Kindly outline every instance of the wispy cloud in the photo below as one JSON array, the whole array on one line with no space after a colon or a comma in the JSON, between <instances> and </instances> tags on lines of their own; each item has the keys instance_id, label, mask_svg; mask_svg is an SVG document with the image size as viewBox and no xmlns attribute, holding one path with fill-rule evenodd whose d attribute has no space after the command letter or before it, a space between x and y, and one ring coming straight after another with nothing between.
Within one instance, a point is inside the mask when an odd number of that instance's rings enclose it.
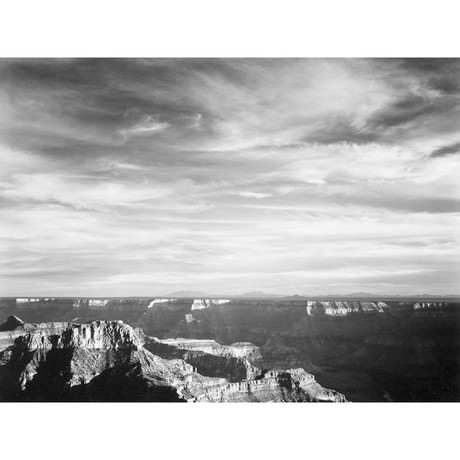
<instances>
[{"instance_id":1,"label":"wispy cloud","mask_svg":"<svg viewBox=\"0 0 460 460\"><path fill-rule=\"evenodd\" d=\"M432 152L431 156L435 157L451 155L460 153L460 142L456 142L456 143L444 146L439 148Z\"/></svg>"},{"instance_id":2,"label":"wispy cloud","mask_svg":"<svg viewBox=\"0 0 460 460\"><path fill-rule=\"evenodd\" d=\"M237 195L239 195L243 197L248 198L262 199L271 197L273 195L270 193L259 192L247 191L240 191L242 192L237 192Z\"/></svg>"},{"instance_id":3,"label":"wispy cloud","mask_svg":"<svg viewBox=\"0 0 460 460\"><path fill-rule=\"evenodd\" d=\"M360 290L391 293L458 292L460 210L458 109L459 105L458 60L215 59L169 60L19 60L0 60L0 245L2 252L0 283L2 294L65 295L147 295L185 288L233 293L256 289L290 293L338 293Z\"/></svg>"},{"instance_id":4,"label":"wispy cloud","mask_svg":"<svg viewBox=\"0 0 460 460\"><path fill-rule=\"evenodd\" d=\"M164 121L160 121L158 116L149 115L136 108L131 108L126 110L123 116L128 126L120 131L125 140L129 137L135 135L149 135L163 131L169 128L170 124Z\"/></svg>"}]
</instances>

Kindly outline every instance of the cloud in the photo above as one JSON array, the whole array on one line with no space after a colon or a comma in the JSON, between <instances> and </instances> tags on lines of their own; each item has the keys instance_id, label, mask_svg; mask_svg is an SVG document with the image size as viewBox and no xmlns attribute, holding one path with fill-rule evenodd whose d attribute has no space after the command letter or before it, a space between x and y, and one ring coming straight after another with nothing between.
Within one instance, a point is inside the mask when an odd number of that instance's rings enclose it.
<instances>
[{"instance_id":1,"label":"cloud","mask_svg":"<svg viewBox=\"0 0 460 460\"><path fill-rule=\"evenodd\" d=\"M124 114L124 118L129 125L129 127L119 130L125 139L133 135L143 135L156 133L167 129L171 126L168 122L162 121L164 122L159 121L159 116L154 116L142 113L142 111L136 108L129 108Z\"/></svg>"},{"instance_id":2,"label":"cloud","mask_svg":"<svg viewBox=\"0 0 460 460\"><path fill-rule=\"evenodd\" d=\"M271 197L272 195L271 193L255 192L248 191L244 192L238 192L237 194L243 197L248 198L262 199Z\"/></svg>"},{"instance_id":3,"label":"cloud","mask_svg":"<svg viewBox=\"0 0 460 460\"><path fill-rule=\"evenodd\" d=\"M444 146L435 150L431 154L432 157L441 157L443 156L456 154L460 153L460 142L456 142L456 143Z\"/></svg>"},{"instance_id":4,"label":"cloud","mask_svg":"<svg viewBox=\"0 0 460 460\"><path fill-rule=\"evenodd\" d=\"M139 165L134 164L117 160L113 158L107 157L102 157L95 160L89 160L88 168L92 170L97 172L116 171L120 170L137 171L141 171L143 168Z\"/></svg>"},{"instance_id":5,"label":"cloud","mask_svg":"<svg viewBox=\"0 0 460 460\"><path fill-rule=\"evenodd\" d=\"M188 122L188 127L192 129L200 129L202 125L202 121L203 117L201 113L196 113L196 114L189 116L185 116Z\"/></svg>"},{"instance_id":6,"label":"cloud","mask_svg":"<svg viewBox=\"0 0 460 460\"><path fill-rule=\"evenodd\" d=\"M458 60L326 59L18 60L0 60L0 243L2 254L0 281L6 295L36 295L152 295L178 289L211 290L217 293L235 293L257 289L290 293L339 293L357 291L410 294L428 290L438 294L458 291L460 207L458 136Z\"/></svg>"}]
</instances>

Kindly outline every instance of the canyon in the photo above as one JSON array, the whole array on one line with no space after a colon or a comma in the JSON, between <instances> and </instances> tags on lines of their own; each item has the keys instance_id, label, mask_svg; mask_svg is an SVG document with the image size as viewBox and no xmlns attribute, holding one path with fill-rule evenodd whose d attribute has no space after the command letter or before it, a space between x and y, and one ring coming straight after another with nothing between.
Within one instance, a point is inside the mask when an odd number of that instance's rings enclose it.
<instances>
[{"instance_id":1,"label":"canyon","mask_svg":"<svg viewBox=\"0 0 460 460\"><path fill-rule=\"evenodd\" d=\"M0 298L1 400L44 400L245 401L460 401L460 303L454 298L365 298L309 299L289 298L43 298ZM57 380L51 395L45 382Z\"/></svg>"},{"instance_id":2,"label":"canyon","mask_svg":"<svg viewBox=\"0 0 460 460\"><path fill-rule=\"evenodd\" d=\"M0 401L124 401L171 402L346 402L345 397L339 393L324 388L315 381L314 376L302 369L276 370L259 369L246 360L247 347L236 344L229 347L220 347L217 343L201 345L190 341L163 342L146 336L140 330L136 330L120 321L96 321L88 324L62 323L43 323L37 324L23 323L19 318L12 316L0 327Z\"/></svg>"}]
</instances>

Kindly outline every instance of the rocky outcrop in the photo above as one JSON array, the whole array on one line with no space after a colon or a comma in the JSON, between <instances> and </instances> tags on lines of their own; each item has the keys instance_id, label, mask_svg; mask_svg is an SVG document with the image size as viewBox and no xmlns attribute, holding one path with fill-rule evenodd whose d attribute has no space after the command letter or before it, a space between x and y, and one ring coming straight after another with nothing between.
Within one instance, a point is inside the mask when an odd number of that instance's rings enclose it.
<instances>
[{"instance_id":1,"label":"rocky outcrop","mask_svg":"<svg viewBox=\"0 0 460 460\"><path fill-rule=\"evenodd\" d=\"M143 342L144 347L153 353L167 359L181 359L195 367L200 374L213 377L221 377L225 378L231 382L252 379L259 375L261 371L255 366L260 360L259 348L252 344L245 343L228 346L219 344L211 340L170 339L162 340L143 336Z\"/></svg>"},{"instance_id":2,"label":"rocky outcrop","mask_svg":"<svg viewBox=\"0 0 460 460\"><path fill-rule=\"evenodd\" d=\"M140 345L139 340L131 327L127 327L122 321L113 322L97 321L90 324L54 323L47 325L38 325L26 334L17 339L16 346L27 348L28 350L45 349L80 348L106 350L111 349L116 350L122 348L130 348L136 350Z\"/></svg>"},{"instance_id":3,"label":"rocky outcrop","mask_svg":"<svg viewBox=\"0 0 460 460\"><path fill-rule=\"evenodd\" d=\"M198 310L211 308L215 306L219 306L230 302L230 299L194 299L191 308L192 312L194 310Z\"/></svg>"},{"instance_id":4,"label":"rocky outcrop","mask_svg":"<svg viewBox=\"0 0 460 460\"><path fill-rule=\"evenodd\" d=\"M9 346L13 345L15 339L20 336L24 334L28 327L23 321L16 316L12 316L8 317L4 323L0 324L0 351L6 348Z\"/></svg>"},{"instance_id":5,"label":"rocky outcrop","mask_svg":"<svg viewBox=\"0 0 460 460\"><path fill-rule=\"evenodd\" d=\"M57 323L27 324L10 320L8 328L15 322L19 325L14 329L19 335L0 352L0 401L184 401L207 402L248 401L345 401L345 397L336 392L322 388L313 377L302 369L263 371L251 365L244 355L254 355L257 347L247 344L221 347L217 344L175 340L168 343L147 336L120 321L97 321L89 324ZM0 333L0 344L2 335L11 334L10 329Z\"/></svg>"},{"instance_id":6,"label":"rocky outcrop","mask_svg":"<svg viewBox=\"0 0 460 460\"><path fill-rule=\"evenodd\" d=\"M173 300L175 299L165 298L160 298L152 300L148 305L147 308L152 308L155 304L168 303L175 301Z\"/></svg>"},{"instance_id":7,"label":"rocky outcrop","mask_svg":"<svg viewBox=\"0 0 460 460\"><path fill-rule=\"evenodd\" d=\"M229 382L224 385L220 381L209 386L204 395L200 395L197 400L235 402L262 401L267 402L284 401L346 402L345 396L332 390L325 389L317 383L313 375L308 373L304 369L272 370L261 370L253 364L264 362L259 347L249 343L236 343L229 346L221 345L211 340L198 340L176 339L159 340L154 338L147 338L144 344L146 348L163 357L175 358L179 357L196 368L199 373L205 376L223 377Z\"/></svg>"},{"instance_id":8,"label":"rocky outcrop","mask_svg":"<svg viewBox=\"0 0 460 460\"><path fill-rule=\"evenodd\" d=\"M19 329L24 330L24 327L25 323L15 315L11 315L13 316L8 317L6 321L2 324L0 324L0 331L11 331Z\"/></svg>"},{"instance_id":9,"label":"rocky outcrop","mask_svg":"<svg viewBox=\"0 0 460 460\"><path fill-rule=\"evenodd\" d=\"M280 337L271 337L262 348L249 342L240 342L229 345L222 345L213 340L176 338L163 340L147 337L144 343L145 347L163 357L168 357L171 350L174 350L174 357L180 357L196 367L201 372L199 357L206 355L205 363L208 369L212 361L215 368L212 375L219 376L225 376L231 380L235 378L230 370L232 365L237 369L244 369L244 372L235 372L239 376L252 376L257 374L260 369L271 369L278 368L282 369L295 368L307 366L313 368L312 364L305 359L300 352L286 345ZM213 360L209 359L210 354L215 357ZM221 373L220 369L225 369L225 373ZM207 370L203 374L210 375Z\"/></svg>"},{"instance_id":10,"label":"rocky outcrop","mask_svg":"<svg viewBox=\"0 0 460 460\"><path fill-rule=\"evenodd\" d=\"M307 303L306 310L308 315L345 316L354 313L377 312L381 313L386 309L391 308L384 302L356 301L308 301Z\"/></svg>"},{"instance_id":11,"label":"rocky outcrop","mask_svg":"<svg viewBox=\"0 0 460 460\"><path fill-rule=\"evenodd\" d=\"M191 339L175 338L177 339L169 339L159 340L160 343L166 344L174 347L180 349L199 351L218 356L226 357L258 359L260 356L259 347L249 342L241 342L229 345L222 345L213 340Z\"/></svg>"},{"instance_id":12,"label":"rocky outcrop","mask_svg":"<svg viewBox=\"0 0 460 460\"><path fill-rule=\"evenodd\" d=\"M414 310L435 309L442 309L447 307L447 303L443 302L415 302L413 306Z\"/></svg>"},{"instance_id":13,"label":"rocky outcrop","mask_svg":"<svg viewBox=\"0 0 460 460\"><path fill-rule=\"evenodd\" d=\"M208 388L206 394L199 397L196 401L202 401L204 400L222 402L347 402L344 396L332 390L327 390L321 387L314 379L312 375L307 373L302 369L291 369L286 371L269 371L264 373L258 378L240 382L231 383L224 385L213 385Z\"/></svg>"},{"instance_id":14,"label":"rocky outcrop","mask_svg":"<svg viewBox=\"0 0 460 460\"><path fill-rule=\"evenodd\" d=\"M77 299L73 304L73 308L82 308L80 307L97 308L104 307L111 301L108 299Z\"/></svg>"}]
</instances>

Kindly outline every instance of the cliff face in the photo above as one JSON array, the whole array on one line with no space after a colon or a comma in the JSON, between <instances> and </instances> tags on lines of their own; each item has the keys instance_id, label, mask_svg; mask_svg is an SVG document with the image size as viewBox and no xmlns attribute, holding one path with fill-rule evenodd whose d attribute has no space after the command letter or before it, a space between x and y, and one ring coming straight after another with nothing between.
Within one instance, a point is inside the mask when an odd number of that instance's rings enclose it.
<instances>
[{"instance_id":1,"label":"cliff face","mask_svg":"<svg viewBox=\"0 0 460 460\"><path fill-rule=\"evenodd\" d=\"M197 310L210 308L228 303L231 301L228 299L194 299L191 308L191 310Z\"/></svg>"},{"instance_id":2,"label":"cliff face","mask_svg":"<svg viewBox=\"0 0 460 460\"><path fill-rule=\"evenodd\" d=\"M88 324L60 323L25 324L14 318L9 318L0 333L1 350L0 355L0 401L181 401L212 402L245 401L345 401L345 397L335 391L322 388L313 377L302 369L262 371L251 364L247 358L256 354L256 347L249 344L231 347L221 347L217 344L203 344L204 351L192 341L175 341L166 343L147 336L120 321L99 321Z\"/></svg>"},{"instance_id":3,"label":"cliff face","mask_svg":"<svg viewBox=\"0 0 460 460\"><path fill-rule=\"evenodd\" d=\"M237 344L229 346L221 345L214 341L210 340L176 339L159 340L155 338L144 337L144 347L148 350L157 355L167 359L181 359L195 367L199 373L208 376L225 378L230 382L239 382L243 380L247 380L254 379L260 375L261 371L255 366L261 363L259 348L252 344L247 343L243 344Z\"/></svg>"},{"instance_id":4,"label":"cliff face","mask_svg":"<svg viewBox=\"0 0 460 460\"><path fill-rule=\"evenodd\" d=\"M306 310L308 315L345 316L354 313L377 312L381 313L390 308L385 302L355 301L308 301L307 303Z\"/></svg>"},{"instance_id":5,"label":"cliff face","mask_svg":"<svg viewBox=\"0 0 460 460\"><path fill-rule=\"evenodd\" d=\"M126 327L122 321L112 322L98 321L89 324L55 323L40 325L32 329L26 334L21 336L15 341L15 345L29 350L44 349L84 348L89 350L96 349L101 350L129 348L136 350L140 345L138 338L136 337L132 328Z\"/></svg>"}]
</instances>

